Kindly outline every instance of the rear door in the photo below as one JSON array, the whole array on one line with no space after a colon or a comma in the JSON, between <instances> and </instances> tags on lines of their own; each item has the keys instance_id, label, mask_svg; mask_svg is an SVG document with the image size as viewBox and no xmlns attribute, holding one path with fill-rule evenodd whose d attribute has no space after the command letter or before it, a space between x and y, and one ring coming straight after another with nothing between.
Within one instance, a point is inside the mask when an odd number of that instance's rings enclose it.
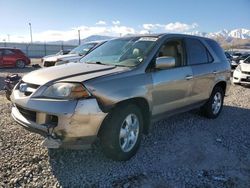
<instances>
[{"instance_id":1,"label":"rear door","mask_svg":"<svg viewBox=\"0 0 250 188\"><path fill-rule=\"evenodd\" d=\"M163 56L174 57L176 60L176 66L173 68L162 70L156 70L152 72L153 88L152 96L153 100L153 104L152 115L154 116L158 115L178 109L190 105L190 90L192 87L192 70L190 66L186 66L186 61L185 50L183 46L183 39L181 38L168 40L160 47L166 49L166 52L161 52L161 49L159 51L158 57L165 57Z\"/></svg>"},{"instance_id":2,"label":"rear door","mask_svg":"<svg viewBox=\"0 0 250 188\"><path fill-rule=\"evenodd\" d=\"M213 59L212 55L211 55L206 47L200 39L196 38L186 38L185 41L185 45L187 50L188 64L192 68L193 76L193 87L191 93L191 97L192 103L198 103L209 98L211 87L213 87L214 79L216 73L213 65L212 64L214 60Z\"/></svg>"}]
</instances>

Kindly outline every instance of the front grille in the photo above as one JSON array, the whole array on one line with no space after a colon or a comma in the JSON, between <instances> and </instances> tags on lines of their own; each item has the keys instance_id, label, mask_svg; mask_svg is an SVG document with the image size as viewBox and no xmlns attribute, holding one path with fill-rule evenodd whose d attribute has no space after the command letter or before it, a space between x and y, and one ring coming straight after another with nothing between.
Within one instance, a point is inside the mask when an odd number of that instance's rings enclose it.
<instances>
[{"instance_id":1,"label":"front grille","mask_svg":"<svg viewBox=\"0 0 250 188\"><path fill-rule=\"evenodd\" d=\"M250 80L248 79L241 79L241 81L246 82L250 82Z\"/></svg>"},{"instance_id":2,"label":"front grille","mask_svg":"<svg viewBox=\"0 0 250 188\"><path fill-rule=\"evenodd\" d=\"M44 67L47 67L54 66L56 62L54 61L45 61L44 63Z\"/></svg>"},{"instance_id":3,"label":"front grille","mask_svg":"<svg viewBox=\"0 0 250 188\"><path fill-rule=\"evenodd\" d=\"M243 74L247 74L250 75L250 72L244 71L242 71Z\"/></svg>"},{"instance_id":4,"label":"front grille","mask_svg":"<svg viewBox=\"0 0 250 188\"><path fill-rule=\"evenodd\" d=\"M19 106L16 106L19 111L26 119L36 122L36 112L29 110L23 108Z\"/></svg>"}]
</instances>

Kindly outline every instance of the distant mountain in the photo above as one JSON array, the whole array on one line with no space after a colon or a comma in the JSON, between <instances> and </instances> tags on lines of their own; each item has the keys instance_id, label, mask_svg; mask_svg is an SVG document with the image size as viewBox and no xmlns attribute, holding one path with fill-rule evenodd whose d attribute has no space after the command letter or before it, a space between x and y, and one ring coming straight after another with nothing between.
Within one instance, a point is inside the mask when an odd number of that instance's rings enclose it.
<instances>
[{"instance_id":1,"label":"distant mountain","mask_svg":"<svg viewBox=\"0 0 250 188\"><path fill-rule=\"evenodd\" d=\"M108 36L96 35L92 35L80 41L83 43L86 42L97 41L108 40L113 38L115 37Z\"/></svg>"},{"instance_id":2,"label":"distant mountain","mask_svg":"<svg viewBox=\"0 0 250 188\"><path fill-rule=\"evenodd\" d=\"M212 38L218 41L223 47L228 48L226 47L238 46L243 47L250 48L250 30L242 28L238 28L240 29L228 30L224 29L220 31L216 32L210 32L212 33L196 31L185 33L187 34L205 37ZM92 35L88 37L81 40L81 43L89 42L94 41L108 40L113 38L115 37L100 35ZM77 46L78 44L78 40L76 39L72 39L74 40L64 41L58 41L48 42L48 44L73 45Z\"/></svg>"},{"instance_id":3,"label":"distant mountain","mask_svg":"<svg viewBox=\"0 0 250 188\"><path fill-rule=\"evenodd\" d=\"M186 33L187 34L188 34L205 37L212 38L219 42L224 48L230 48L234 47L245 48L250 48L250 30L241 28L237 29L231 30L227 30L225 29L218 32L211 32L211 33L195 31Z\"/></svg>"},{"instance_id":4,"label":"distant mountain","mask_svg":"<svg viewBox=\"0 0 250 188\"><path fill-rule=\"evenodd\" d=\"M188 32L187 34L195 35L200 36L212 38L222 37L228 39L236 38L239 39L250 39L250 30L241 28L240 29L228 30L225 29L218 32L213 32L209 33L196 31L192 32Z\"/></svg>"},{"instance_id":5,"label":"distant mountain","mask_svg":"<svg viewBox=\"0 0 250 188\"><path fill-rule=\"evenodd\" d=\"M98 41L107 40L114 38L114 37L109 36L97 35L92 35L88 37L81 40L81 44L88 42L94 41ZM72 45L78 45L79 42L78 39L71 39L73 40L63 41L56 41L48 42L48 44L57 44Z\"/></svg>"}]
</instances>

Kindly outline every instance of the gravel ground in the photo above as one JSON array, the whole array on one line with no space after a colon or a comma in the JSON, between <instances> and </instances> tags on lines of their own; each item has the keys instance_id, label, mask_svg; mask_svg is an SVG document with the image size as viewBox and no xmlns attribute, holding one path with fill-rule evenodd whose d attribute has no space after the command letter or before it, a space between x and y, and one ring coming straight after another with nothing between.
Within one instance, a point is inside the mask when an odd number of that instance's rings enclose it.
<instances>
[{"instance_id":1,"label":"gravel ground","mask_svg":"<svg viewBox=\"0 0 250 188\"><path fill-rule=\"evenodd\" d=\"M41 136L28 132L15 123L10 116L10 110L11 104L5 99L3 90L1 92L3 79L7 74L7 72L15 72L15 69L0 69L0 187L104 187L166 187L170 188L175 187L208 187L250 187L250 125L249 121L250 111L250 88L239 86L232 86L230 91L225 99L225 105L221 115L215 120L209 120L198 115L196 111L180 114L154 124L150 134L142 140L141 147L136 156L126 162L115 162L108 159L103 155L98 144L92 149L85 151L57 150L48 150L40 145L43 139ZM26 68L21 72L29 72L33 68Z\"/></svg>"}]
</instances>

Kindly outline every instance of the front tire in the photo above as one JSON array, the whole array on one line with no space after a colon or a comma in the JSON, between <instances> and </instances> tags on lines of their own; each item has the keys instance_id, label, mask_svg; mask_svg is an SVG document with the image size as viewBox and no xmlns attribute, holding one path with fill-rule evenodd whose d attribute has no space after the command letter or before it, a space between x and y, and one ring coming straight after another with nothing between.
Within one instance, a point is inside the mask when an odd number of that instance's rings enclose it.
<instances>
[{"instance_id":1,"label":"front tire","mask_svg":"<svg viewBox=\"0 0 250 188\"><path fill-rule=\"evenodd\" d=\"M213 90L209 99L206 103L201 109L202 114L208 118L213 119L217 118L219 115L223 107L224 97L225 93L223 89L221 87L217 86L213 89Z\"/></svg>"},{"instance_id":2,"label":"front tire","mask_svg":"<svg viewBox=\"0 0 250 188\"><path fill-rule=\"evenodd\" d=\"M130 104L128 105L123 105L113 110L111 114L107 118L105 122L101 131L100 138L102 148L104 153L107 157L117 161L124 161L130 159L136 153L139 148L142 135L143 127L143 121L141 112L139 108L135 105Z\"/></svg>"}]
</instances>

